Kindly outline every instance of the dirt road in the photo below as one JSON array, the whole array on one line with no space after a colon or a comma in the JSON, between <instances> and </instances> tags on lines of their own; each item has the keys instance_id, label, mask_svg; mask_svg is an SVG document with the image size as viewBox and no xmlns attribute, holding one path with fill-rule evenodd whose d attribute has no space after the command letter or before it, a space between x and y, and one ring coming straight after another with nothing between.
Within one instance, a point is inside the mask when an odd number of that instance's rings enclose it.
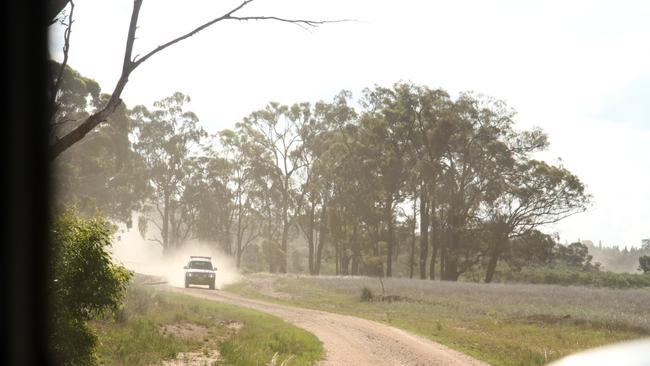
<instances>
[{"instance_id":1,"label":"dirt road","mask_svg":"<svg viewBox=\"0 0 650 366\"><path fill-rule=\"evenodd\" d=\"M442 345L387 325L355 317L281 305L249 299L223 291L213 291L197 288L186 289L166 286L170 290L208 299L259 310L279 317L314 334L321 340L326 351L326 358L319 365L447 365L451 366L470 365L486 365L486 364Z\"/></svg>"}]
</instances>

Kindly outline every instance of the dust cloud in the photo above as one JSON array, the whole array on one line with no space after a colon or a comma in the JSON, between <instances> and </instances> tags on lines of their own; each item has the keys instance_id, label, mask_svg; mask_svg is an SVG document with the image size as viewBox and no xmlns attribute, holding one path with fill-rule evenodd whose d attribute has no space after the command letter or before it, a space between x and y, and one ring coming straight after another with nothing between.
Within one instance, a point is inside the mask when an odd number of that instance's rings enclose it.
<instances>
[{"instance_id":1,"label":"dust cloud","mask_svg":"<svg viewBox=\"0 0 650 366\"><path fill-rule=\"evenodd\" d=\"M162 247L156 242L143 239L136 227L127 230L121 227L115 238L112 248L113 257L115 261L138 273L161 277L171 285L180 287L184 286L184 267L188 262L190 255L201 256L211 256L213 265L217 268L215 279L215 286L219 289L226 285L237 282L241 277L232 257L217 249L215 243L192 240L185 243L179 250L167 255L163 255Z\"/></svg>"}]
</instances>

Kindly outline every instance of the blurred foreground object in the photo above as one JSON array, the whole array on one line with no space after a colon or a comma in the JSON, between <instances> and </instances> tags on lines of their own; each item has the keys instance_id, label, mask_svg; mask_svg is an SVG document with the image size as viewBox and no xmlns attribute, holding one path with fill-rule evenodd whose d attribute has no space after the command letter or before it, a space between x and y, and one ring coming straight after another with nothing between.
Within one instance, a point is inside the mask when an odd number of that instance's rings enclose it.
<instances>
[{"instance_id":1,"label":"blurred foreground object","mask_svg":"<svg viewBox=\"0 0 650 366\"><path fill-rule=\"evenodd\" d=\"M624 342L592 349L565 357L547 366L576 366L580 365L599 366L611 365L640 366L650 366L650 338L647 338L639 340Z\"/></svg>"}]
</instances>

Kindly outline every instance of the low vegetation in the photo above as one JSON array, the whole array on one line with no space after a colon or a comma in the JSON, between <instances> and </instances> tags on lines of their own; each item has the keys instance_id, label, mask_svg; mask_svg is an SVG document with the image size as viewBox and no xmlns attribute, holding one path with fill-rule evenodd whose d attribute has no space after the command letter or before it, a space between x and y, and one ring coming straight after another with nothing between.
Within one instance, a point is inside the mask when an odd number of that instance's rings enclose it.
<instances>
[{"instance_id":1,"label":"low vegetation","mask_svg":"<svg viewBox=\"0 0 650 366\"><path fill-rule=\"evenodd\" d=\"M568 267L553 268L545 267L539 267L535 268L526 268L520 271L511 271L497 272L495 279L496 281L521 283L540 284L577 285L600 287L621 288L619 289L630 288L650 287L650 276L644 274L622 273L617 273L606 271L586 271Z\"/></svg>"},{"instance_id":2,"label":"low vegetation","mask_svg":"<svg viewBox=\"0 0 650 366\"><path fill-rule=\"evenodd\" d=\"M130 285L123 308L115 317L105 317L92 323L101 341L98 348L98 355L102 364L129 365L143 365L160 364L163 360L174 361L192 359L202 364L231 365L265 365L273 362L285 365L311 365L322 357L323 351L320 341L313 335L272 316L255 311L180 294L163 291L143 285Z\"/></svg>"},{"instance_id":3,"label":"low vegetation","mask_svg":"<svg viewBox=\"0 0 650 366\"><path fill-rule=\"evenodd\" d=\"M52 255L49 259L52 270L52 275L47 284L50 296L50 310L49 315L51 331L48 335L51 348L57 364L72 365L90 365L96 363L96 354L97 336L88 325L89 321L95 317L114 312L119 307L131 274L126 268L113 264L109 251L114 228L105 220L100 218L86 219L79 217L75 211L70 210L62 213L57 217L51 229Z\"/></svg>"},{"instance_id":4,"label":"low vegetation","mask_svg":"<svg viewBox=\"0 0 650 366\"><path fill-rule=\"evenodd\" d=\"M252 275L247 281L231 286L229 290L248 296L288 304L357 316L389 324L412 332L441 343L495 365L539 365L579 350L623 340L650 336L650 314L647 307L650 302L650 289L617 289L546 285L500 284L480 284L464 282L416 281L404 279L383 279L384 293L379 279L360 277L345 278L337 277L307 277L283 276L271 281L263 275Z\"/></svg>"}]
</instances>

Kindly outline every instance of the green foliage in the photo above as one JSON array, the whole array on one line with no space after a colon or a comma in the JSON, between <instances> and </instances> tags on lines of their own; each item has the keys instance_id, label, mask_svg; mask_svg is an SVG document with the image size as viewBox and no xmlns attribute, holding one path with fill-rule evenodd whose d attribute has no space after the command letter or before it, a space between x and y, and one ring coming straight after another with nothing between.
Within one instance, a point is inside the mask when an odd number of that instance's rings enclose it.
<instances>
[{"instance_id":1,"label":"green foliage","mask_svg":"<svg viewBox=\"0 0 650 366\"><path fill-rule=\"evenodd\" d=\"M373 299L373 294L371 290L368 287L364 286L361 290L361 294L360 298L362 302L366 302L374 300Z\"/></svg>"},{"instance_id":2,"label":"green foliage","mask_svg":"<svg viewBox=\"0 0 650 366\"><path fill-rule=\"evenodd\" d=\"M517 270L527 266L542 266L551 264L555 257L555 252L557 244L554 238L537 230L533 230L523 235L514 239L509 242L509 250L504 255L505 260L511 268Z\"/></svg>"},{"instance_id":3,"label":"green foliage","mask_svg":"<svg viewBox=\"0 0 650 366\"><path fill-rule=\"evenodd\" d=\"M650 287L650 277L641 274L621 273L617 273L605 271L586 271L580 268L572 267L561 266L557 267L529 267L517 272L513 271L496 272L495 281L540 284L555 284L562 285L603 287L618 288L622 289L627 288L631 288Z\"/></svg>"},{"instance_id":4,"label":"green foliage","mask_svg":"<svg viewBox=\"0 0 650 366\"><path fill-rule=\"evenodd\" d=\"M646 274L650 273L650 257L649 255L645 255L640 257L639 258L639 271L641 271L645 274Z\"/></svg>"},{"instance_id":5,"label":"green foliage","mask_svg":"<svg viewBox=\"0 0 650 366\"><path fill-rule=\"evenodd\" d=\"M123 222L130 226L133 211L139 209L146 192L142 166L142 159L133 151L130 136L133 131L134 125L125 106L121 103L106 122L89 132L82 142L72 146L64 152L54 161L53 178L56 194L55 204L61 212L66 207L74 206L83 214L89 216L102 215L112 220ZM109 95L100 94L99 86L93 81L80 76L75 70L67 67L63 75L55 118L58 121L54 132L58 135L74 127L91 112L108 102Z\"/></svg>"},{"instance_id":6,"label":"green foliage","mask_svg":"<svg viewBox=\"0 0 650 366\"><path fill-rule=\"evenodd\" d=\"M292 251L288 244L300 235L307 247L300 251L308 256L304 269L315 275L333 268L336 274L387 276L411 273L402 267L417 264L422 277L438 275L444 280L456 280L462 276L489 282L499 263L505 261L514 268L549 263L552 243L536 229L584 210L590 201L583 182L565 167L533 159L534 154L545 149L550 141L541 129L516 130L515 113L505 102L475 93L462 93L453 99L446 91L408 83L398 83L388 87L375 86L364 90L362 97L353 104L351 93L343 90L329 102L282 104L273 102L247 116L231 130L221 131L208 141L196 115L185 109L190 98L180 92L156 102L151 110L141 106L117 110L108 128L93 131L96 140L72 152L59 186L72 187L63 199L76 203L86 215L93 208L129 223L131 210L140 208L139 230L147 239L159 242L165 251L176 249L191 237L216 242L226 253L235 256L236 263L259 268L265 263L270 271L286 272ZM581 257L583 248L572 246L566 250L558 248L561 263L593 269L589 261ZM417 242L420 250L404 261L405 246ZM257 247L259 255L244 256L244 251ZM77 84L78 94L87 96L89 91ZM412 202L414 210L407 213L401 209ZM98 96L95 104L101 104L104 97ZM115 155L116 151L126 151L123 156ZM416 232L427 232L418 239Z\"/></svg>"},{"instance_id":7,"label":"green foliage","mask_svg":"<svg viewBox=\"0 0 650 366\"><path fill-rule=\"evenodd\" d=\"M111 311L116 311L120 306L126 285L132 274L123 267L116 265L112 262L109 250L114 229L109 223L102 219L82 219L73 211L68 211L59 215L52 228L53 255L52 260L52 278L48 285L51 298L51 310L52 330L50 340L55 356L61 364L80 365L90 365L95 363L94 349L96 344L96 337L86 323L91 319Z\"/></svg>"},{"instance_id":8,"label":"green foliage","mask_svg":"<svg viewBox=\"0 0 650 366\"><path fill-rule=\"evenodd\" d=\"M561 263L569 267L584 268L586 269L592 267L591 261L593 258L589 253L588 248L585 244L578 242L569 244L568 246L563 246L561 245L557 246L556 256L556 260Z\"/></svg>"},{"instance_id":9,"label":"green foliage","mask_svg":"<svg viewBox=\"0 0 650 366\"><path fill-rule=\"evenodd\" d=\"M144 210L144 220L139 220L139 227L144 232L144 224L154 222L158 232L152 239L158 242L165 251L178 247L189 235L195 216L196 206L207 199L201 196L199 188L201 169L195 153L206 133L198 124L198 118L193 112L185 110L185 105L190 102L190 98L182 93L176 92L171 96L155 102L152 112L142 105L134 107L130 114L135 122L135 136L134 151L139 154L143 162L143 175L150 193L148 205Z\"/></svg>"},{"instance_id":10,"label":"green foliage","mask_svg":"<svg viewBox=\"0 0 650 366\"><path fill-rule=\"evenodd\" d=\"M67 65L62 72L62 77L57 95L55 97L54 114L51 122L54 128L54 132L59 135L76 127L75 123L84 118L89 116L88 111L99 106L101 89L98 83L94 80L83 76L78 72ZM52 78L58 76L61 65L55 61L49 60Z\"/></svg>"},{"instance_id":11,"label":"green foliage","mask_svg":"<svg viewBox=\"0 0 650 366\"><path fill-rule=\"evenodd\" d=\"M366 256L363 261L363 264L361 269L361 273L365 275L376 277L382 277L384 272L383 267L383 261L381 257L377 256Z\"/></svg>"}]
</instances>

